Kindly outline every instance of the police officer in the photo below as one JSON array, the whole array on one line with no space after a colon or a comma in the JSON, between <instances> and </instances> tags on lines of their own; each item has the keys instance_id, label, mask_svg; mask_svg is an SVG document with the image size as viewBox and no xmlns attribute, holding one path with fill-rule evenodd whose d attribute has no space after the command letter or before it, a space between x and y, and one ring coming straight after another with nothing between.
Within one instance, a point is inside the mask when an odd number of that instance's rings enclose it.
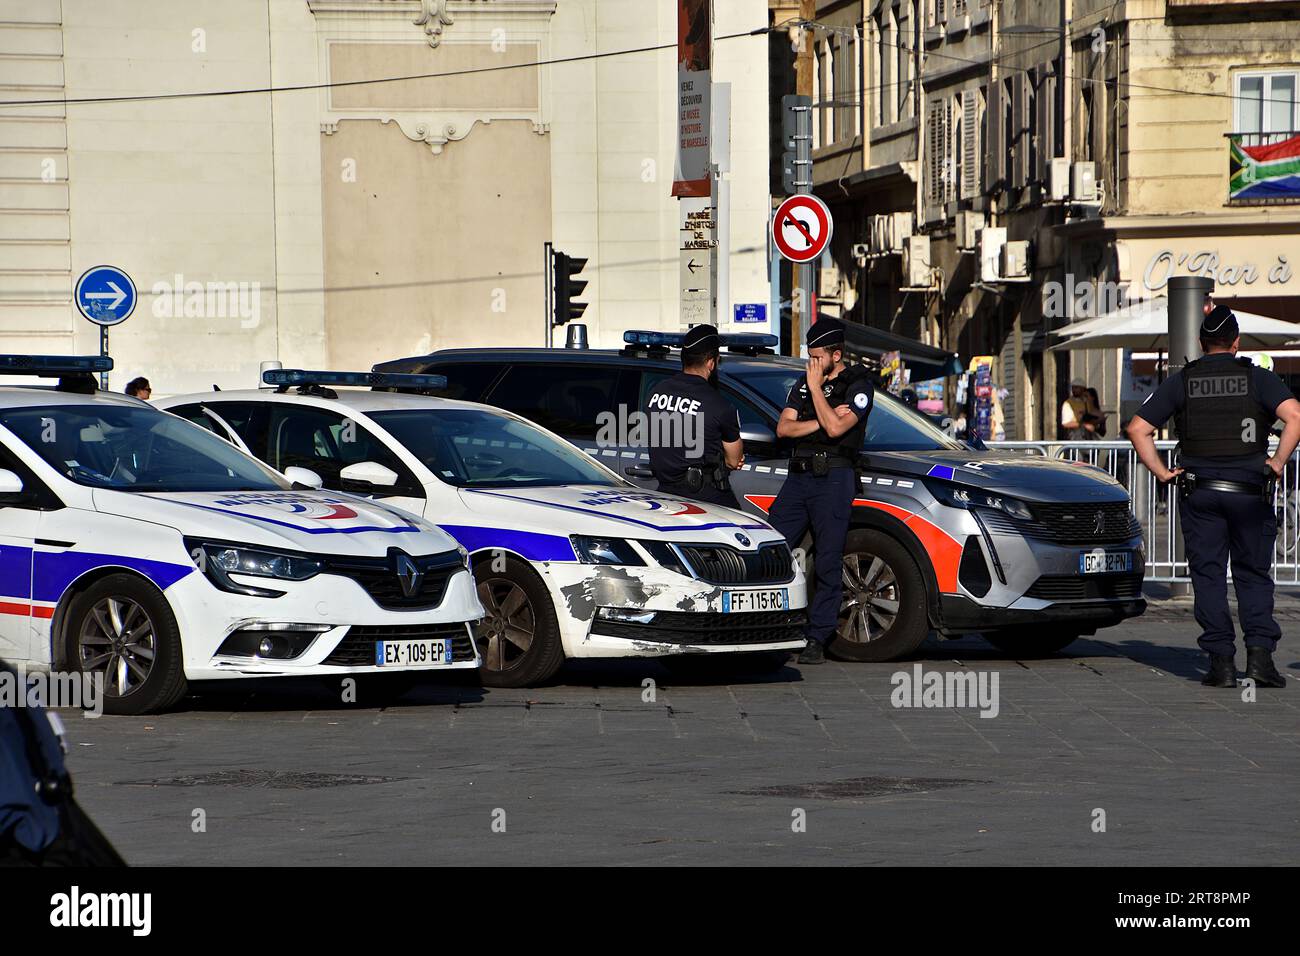
<instances>
[{"instance_id":1,"label":"police officer","mask_svg":"<svg viewBox=\"0 0 1300 956\"><path fill-rule=\"evenodd\" d=\"M844 324L836 319L824 318L812 324L805 338L808 356L805 374L791 389L777 427L777 437L794 441L787 477L769 512L769 522L783 535L791 548L797 547L811 524L816 572L815 588L809 608L808 645L799 658L800 664L816 664L824 661L824 650L835 634L843 594L842 565L853 500L858 490L857 461L875 395L870 373L862 366L848 366L843 362Z\"/></svg>"},{"instance_id":2,"label":"police officer","mask_svg":"<svg viewBox=\"0 0 1300 956\"><path fill-rule=\"evenodd\" d=\"M648 398L645 411L651 423L650 466L661 492L736 508L738 503L730 487L729 473L743 465L743 444L740 437L738 412L716 390L716 377L720 359L718 330L712 325L694 325L686 334L681 352L682 372L660 381Z\"/></svg>"},{"instance_id":3,"label":"police officer","mask_svg":"<svg viewBox=\"0 0 1300 956\"><path fill-rule=\"evenodd\" d=\"M1286 686L1271 657L1281 632L1274 618L1271 566L1276 528L1271 489L1300 440L1300 404L1277 375L1236 356L1240 343L1237 317L1225 306L1216 306L1205 316L1199 332L1203 356L1169 377L1142 405L1127 427L1127 434L1143 463L1163 484L1178 479L1179 513L1194 593L1194 614L1202 633L1197 643L1209 654L1209 670L1201 683L1217 687L1236 687L1235 632L1227 601L1226 566L1230 558L1247 654L1246 676L1265 688ZM1154 445L1155 431L1172 417L1178 434L1179 468L1168 469ZM1275 456L1266 456L1272 423L1280 418L1285 424Z\"/></svg>"}]
</instances>

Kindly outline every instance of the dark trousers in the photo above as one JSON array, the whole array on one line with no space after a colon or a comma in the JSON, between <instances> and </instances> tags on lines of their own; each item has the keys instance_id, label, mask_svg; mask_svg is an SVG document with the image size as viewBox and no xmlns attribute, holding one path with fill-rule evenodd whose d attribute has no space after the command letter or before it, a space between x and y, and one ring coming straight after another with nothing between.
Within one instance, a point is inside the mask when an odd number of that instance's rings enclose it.
<instances>
[{"instance_id":1,"label":"dark trousers","mask_svg":"<svg viewBox=\"0 0 1300 956\"><path fill-rule=\"evenodd\" d=\"M715 504L737 509L740 507L734 494L729 487L724 490L718 489L707 483L701 489L693 491L683 485L667 484L660 481L656 490L675 497Z\"/></svg>"},{"instance_id":2,"label":"dark trousers","mask_svg":"<svg viewBox=\"0 0 1300 956\"><path fill-rule=\"evenodd\" d=\"M1255 495L1200 489L1180 500L1179 509L1186 555L1194 592L1194 617L1203 632L1197 642L1208 653L1223 656L1234 656L1235 631L1227 599L1226 570L1230 558L1245 646L1274 650L1281 631L1273 616L1274 601L1271 568L1277 520L1272 508Z\"/></svg>"},{"instance_id":3,"label":"dark trousers","mask_svg":"<svg viewBox=\"0 0 1300 956\"><path fill-rule=\"evenodd\" d=\"M843 558L854 498L858 488L857 474L852 468L836 467L820 478L808 472L789 473L769 511L768 520L793 549L799 546L806 531L811 525L816 578L808 613L808 638L824 645L831 641L837 628L843 588Z\"/></svg>"}]
</instances>

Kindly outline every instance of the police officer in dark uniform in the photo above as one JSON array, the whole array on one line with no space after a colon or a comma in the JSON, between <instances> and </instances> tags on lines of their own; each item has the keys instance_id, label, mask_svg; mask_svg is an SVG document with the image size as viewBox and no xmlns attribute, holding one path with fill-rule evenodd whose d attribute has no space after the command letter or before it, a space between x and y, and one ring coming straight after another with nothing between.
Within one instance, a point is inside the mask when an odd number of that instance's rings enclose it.
<instances>
[{"instance_id":1,"label":"police officer in dark uniform","mask_svg":"<svg viewBox=\"0 0 1300 956\"><path fill-rule=\"evenodd\" d=\"M1229 556L1247 653L1246 676L1265 688L1286 686L1271 657L1281 632L1274 618L1271 566L1276 530L1272 487L1300 440L1300 403L1277 375L1236 356L1240 343L1237 319L1226 306L1217 306L1207 314L1199 330L1203 356L1172 375L1145 401L1126 429L1142 463L1163 483L1178 479L1179 514L1194 594L1194 616L1202 631L1198 644L1209 654L1210 668L1202 683L1214 687L1237 687L1234 626L1227 601L1226 573ZM1179 468L1169 469L1154 446L1155 431L1172 417L1179 441ZM1285 425L1275 456L1266 455L1271 426L1279 417Z\"/></svg>"},{"instance_id":2,"label":"police officer in dark uniform","mask_svg":"<svg viewBox=\"0 0 1300 956\"><path fill-rule=\"evenodd\" d=\"M797 547L811 524L816 575L815 587L809 607L808 644L798 659L801 664L822 663L825 649L836 633L843 589L842 566L853 501L858 491L857 457L862 448L868 417L873 406L874 392L871 373L861 365L849 366L843 362L844 324L836 319L824 318L811 325L806 337L808 358L805 375L792 387L777 427L777 437L794 441L787 477L769 511L769 522L784 536L791 549Z\"/></svg>"},{"instance_id":3,"label":"police officer in dark uniform","mask_svg":"<svg viewBox=\"0 0 1300 956\"><path fill-rule=\"evenodd\" d=\"M716 390L716 375L720 359L718 330L712 325L695 325L686 333L681 353L682 371L660 382L648 397L645 410L651 423L650 467L662 492L735 508L740 507L730 487L730 472L743 465L743 444L740 437L738 412Z\"/></svg>"}]
</instances>

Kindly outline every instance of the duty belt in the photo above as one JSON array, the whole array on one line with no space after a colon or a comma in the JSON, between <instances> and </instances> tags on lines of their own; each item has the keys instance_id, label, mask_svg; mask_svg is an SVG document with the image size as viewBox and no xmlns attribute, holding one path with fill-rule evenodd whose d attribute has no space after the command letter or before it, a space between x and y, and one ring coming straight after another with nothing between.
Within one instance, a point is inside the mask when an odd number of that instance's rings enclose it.
<instances>
[{"instance_id":1,"label":"duty belt","mask_svg":"<svg viewBox=\"0 0 1300 956\"><path fill-rule=\"evenodd\" d=\"M1203 478L1191 472L1183 472L1178 479L1179 488L1184 498L1196 490L1205 490L1258 496L1267 503L1271 502L1275 477L1269 476L1260 484L1219 479Z\"/></svg>"},{"instance_id":2,"label":"duty belt","mask_svg":"<svg viewBox=\"0 0 1300 956\"><path fill-rule=\"evenodd\" d=\"M810 472L815 475L822 476L828 473L831 468L840 467L856 468L856 462L846 457L829 454L825 452L818 452L811 455L792 457L789 462L788 469L790 473L805 473Z\"/></svg>"}]
</instances>

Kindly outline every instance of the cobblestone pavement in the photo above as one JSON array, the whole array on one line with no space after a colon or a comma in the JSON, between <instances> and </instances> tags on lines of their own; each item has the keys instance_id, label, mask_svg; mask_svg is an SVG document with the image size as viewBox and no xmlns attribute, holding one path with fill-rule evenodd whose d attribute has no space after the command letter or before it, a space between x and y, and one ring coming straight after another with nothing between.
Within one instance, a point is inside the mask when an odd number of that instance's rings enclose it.
<instances>
[{"instance_id":1,"label":"cobblestone pavement","mask_svg":"<svg viewBox=\"0 0 1300 956\"><path fill-rule=\"evenodd\" d=\"M344 706L317 684L211 686L175 713L149 718L66 718L72 741L71 765L83 803L131 862L142 864L436 864L440 863L761 864L1296 864L1298 856L1296 783L1300 778L1300 645L1284 640L1277 659L1293 686L1245 701L1241 691L1205 689L1188 601L1156 602L1147 615L1042 660L1011 660L976 637L928 645L919 662L788 667L775 676L683 679L653 661L571 664L555 685L535 690L483 690L471 684L422 686L387 708ZM892 676L922 670L997 677L998 716L983 719L976 708L901 708L891 705ZM1300 616L1300 603L1286 600L1283 621Z\"/></svg>"}]
</instances>

